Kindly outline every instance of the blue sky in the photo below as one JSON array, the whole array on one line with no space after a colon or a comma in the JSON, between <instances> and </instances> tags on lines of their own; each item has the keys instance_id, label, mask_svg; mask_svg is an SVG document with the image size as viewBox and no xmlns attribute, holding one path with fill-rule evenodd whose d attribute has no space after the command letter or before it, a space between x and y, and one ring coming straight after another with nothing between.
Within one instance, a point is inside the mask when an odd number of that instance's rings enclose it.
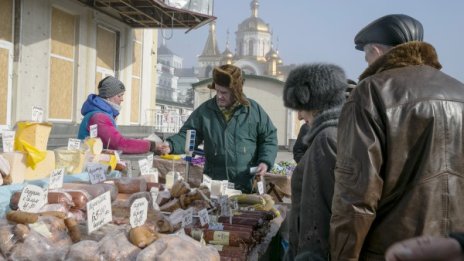
<instances>
[{"instance_id":1,"label":"blue sky","mask_svg":"<svg viewBox=\"0 0 464 261\"><path fill-rule=\"evenodd\" d=\"M354 49L353 38L358 31L370 22L386 14L399 13L407 14L421 21L425 29L424 40L432 44L437 50L444 72L464 82L464 0L449 0L445 1L435 0L334 0L260 0L259 17L269 24L273 32L273 39L285 64L297 64L313 62L325 62L337 64L344 68L349 78L356 79L366 66L363 53ZM234 52L235 44L235 33L239 23L251 15L250 4L251 0L215 0L214 7L214 14L217 18L217 36L220 52L224 51L226 43L226 31L230 30L230 49ZM165 42L173 52L184 58L184 67L190 67L197 64L196 58L202 51L207 37L209 26L204 26L186 34L184 30L165 31L159 34L159 43L162 43L162 34L166 37L173 36Z\"/></svg>"}]
</instances>

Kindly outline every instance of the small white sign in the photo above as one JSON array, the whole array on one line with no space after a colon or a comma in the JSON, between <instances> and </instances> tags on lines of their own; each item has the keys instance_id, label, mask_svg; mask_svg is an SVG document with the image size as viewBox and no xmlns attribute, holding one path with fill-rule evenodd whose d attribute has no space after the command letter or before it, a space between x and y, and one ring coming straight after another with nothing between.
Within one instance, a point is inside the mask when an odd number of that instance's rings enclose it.
<instances>
[{"instance_id":1,"label":"small white sign","mask_svg":"<svg viewBox=\"0 0 464 261\"><path fill-rule=\"evenodd\" d=\"M79 139L70 138L68 141L67 151L68 150L79 150L80 148L80 146L81 140Z\"/></svg>"},{"instance_id":2,"label":"small white sign","mask_svg":"<svg viewBox=\"0 0 464 261\"><path fill-rule=\"evenodd\" d=\"M147 175L149 173L150 169L150 166L149 168L148 162L146 158L143 158L138 161L139 166L141 175Z\"/></svg>"},{"instance_id":3,"label":"small white sign","mask_svg":"<svg viewBox=\"0 0 464 261\"><path fill-rule=\"evenodd\" d=\"M263 181L259 181L258 183L257 181L258 191L261 196L262 195L264 194L264 183Z\"/></svg>"},{"instance_id":4,"label":"small white sign","mask_svg":"<svg viewBox=\"0 0 464 261\"><path fill-rule=\"evenodd\" d=\"M48 204L48 194L49 190L48 186L46 186L43 188L44 194L43 193L44 199L44 204Z\"/></svg>"},{"instance_id":5,"label":"small white sign","mask_svg":"<svg viewBox=\"0 0 464 261\"><path fill-rule=\"evenodd\" d=\"M169 220L172 225L175 225L181 223L183 219L184 214L184 210L182 209L176 209L174 212L173 211L169 217Z\"/></svg>"},{"instance_id":6,"label":"small white sign","mask_svg":"<svg viewBox=\"0 0 464 261\"><path fill-rule=\"evenodd\" d=\"M210 219L209 220L209 215L207 209L203 209L199 211L198 214L200 220L201 226L204 226L209 223Z\"/></svg>"},{"instance_id":7,"label":"small white sign","mask_svg":"<svg viewBox=\"0 0 464 261\"><path fill-rule=\"evenodd\" d=\"M105 165L97 163L96 163L91 162L87 163L85 171L89 174L89 177L91 184L96 184L102 182L106 180L106 176L105 173L108 167Z\"/></svg>"},{"instance_id":8,"label":"small white sign","mask_svg":"<svg viewBox=\"0 0 464 261\"><path fill-rule=\"evenodd\" d=\"M155 155L151 154L147 156L147 162L150 169L151 169L153 168L154 156Z\"/></svg>"},{"instance_id":9,"label":"small white sign","mask_svg":"<svg viewBox=\"0 0 464 261\"><path fill-rule=\"evenodd\" d=\"M228 180L222 180L221 187L221 195L224 195L226 190L228 186L228 182L229 184Z\"/></svg>"},{"instance_id":10,"label":"small white sign","mask_svg":"<svg viewBox=\"0 0 464 261\"><path fill-rule=\"evenodd\" d=\"M159 211L160 209L159 204L158 206L157 200L159 193L159 188L157 187L152 187L150 190L150 191L152 198L153 205L153 209Z\"/></svg>"},{"instance_id":11,"label":"small white sign","mask_svg":"<svg viewBox=\"0 0 464 261\"><path fill-rule=\"evenodd\" d=\"M146 198L137 198L132 204L130 210L130 223L133 228L144 225L146 221L147 217L148 206L148 202Z\"/></svg>"},{"instance_id":12,"label":"small white sign","mask_svg":"<svg viewBox=\"0 0 464 261\"><path fill-rule=\"evenodd\" d=\"M235 184L231 182L228 182L227 189L235 189Z\"/></svg>"},{"instance_id":13,"label":"small white sign","mask_svg":"<svg viewBox=\"0 0 464 261\"><path fill-rule=\"evenodd\" d=\"M230 210L228 196L226 195L219 197L219 202L221 211L221 215L224 216L230 216Z\"/></svg>"},{"instance_id":14,"label":"small white sign","mask_svg":"<svg viewBox=\"0 0 464 261\"><path fill-rule=\"evenodd\" d=\"M205 184L211 191L211 187L212 179L207 175L203 175L203 182L201 183Z\"/></svg>"},{"instance_id":15,"label":"small white sign","mask_svg":"<svg viewBox=\"0 0 464 261\"><path fill-rule=\"evenodd\" d=\"M90 138L96 138L98 135L98 125L96 124L92 125L89 128Z\"/></svg>"},{"instance_id":16,"label":"small white sign","mask_svg":"<svg viewBox=\"0 0 464 261\"><path fill-rule=\"evenodd\" d=\"M188 209L184 211L184 214L182 220L182 227L185 227L191 224L192 224L193 220L193 208L188 208Z\"/></svg>"},{"instance_id":17,"label":"small white sign","mask_svg":"<svg viewBox=\"0 0 464 261\"><path fill-rule=\"evenodd\" d=\"M6 152L13 152L14 149L14 145L15 131L5 130L3 131L2 132L2 139L3 151Z\"/></svg>"},{"instance_id":18,"label":"small white sign","mask_svg":"<svg viewBox=\"0 0 464 261\"><path fill-rule=\"evenodd\" d=\"M43 122L44 109L42 107L38 106L33 106L32 109L32 121L37 122Z\"/></svg>"},{"instance_id":19,"label":"small white sign","mask_svg":"<svg viewBox=\"0 0 464 261\"><path fill-rule=\"evenodd\" d=\"M94 199L90 201L86 204L87 210L87 218L88 234L89 234L98 229L104 225L112 221L111 197L109 190Z\"/></svg>"},{"instance_id":20,"label":"small white sign","mask_svg":"<svg viewBox=\"0 0 464 261\"><path fill-rule=\"evenodd\" d=\"M53 170L50 176L49 185L48 189L56 189L61 188L63 187L64 171L65 171L64 168L59 168L61 169L57 169Z\"/></svg>"},{"instance_id":21,"label":"small white sign","mask_svg":"<svg viewBox=\"0 0 464 261\"><path fill-rule=\"evenodd\" d=\"M18 205L19 210L27 212L37 213L45 204L45 194L44 190L40 187L35 185L27 185L23 188Z\"/></svg>"}]
</instances>

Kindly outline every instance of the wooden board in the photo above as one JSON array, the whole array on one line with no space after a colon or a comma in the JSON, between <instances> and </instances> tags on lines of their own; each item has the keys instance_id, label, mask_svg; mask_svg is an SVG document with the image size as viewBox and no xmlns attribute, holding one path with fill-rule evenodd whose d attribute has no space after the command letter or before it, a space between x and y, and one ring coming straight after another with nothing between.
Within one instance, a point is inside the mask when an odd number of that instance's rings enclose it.
<instances>
[{"instance_id":1,"label":"wooden board","mask_svg":"<svg viewBox=\"0 0 464 261\"><path fill-rule=\"evenodd\" d=\"M74 70L74 63L69 61L53 57L50 57L50 74L49 107L49 118L57 119L72 120L73 97L73 86L74 78L73 80Z\"/></svg>"},{"instance_id":2,"label":"wooden board","mask_svg":"<svg viewBox=\"0 0 464 261\"><path fill-rule=\"evenodd\" d=\"M0 0L0 40L4 40L10 42L14 41L13 40L12 30L13 8L13 0Z\"/></svg>"},{"instance_id":3,"label":"wooden board","mask_svg":"<svg viewBox=\"0 0 464 261\"><path fill-rule=\"evenodd\" d=\"M134 40L140 42L142 42L143 38L143 29L134 29Z\"/></svg>"},{"instance_id":4,"label":"wooden board","mask_svg":"<svg viewBox=\"0 0 464 261\"><path fill-rule=\"evenodd\" d=\"M7 109L8 87L8 77L9 65L8 61L9 57L9 53L8 49L0 48L0 125L4 125L7 124Z\"/></svg>"},{"instance_id":5,"label":"wooden board","mask_svg":"<svg viewBox=\"0 0 464 261\"><path fill-rule=\"evenodd\" d=\"M134 41L133 52L133 57L132 72L133 76L141 77L142 61L142 44L138 42Z\"/></svg>"},{"instance_id":6,"label":"wooden board","mask_svg":"<svg viewBox=\"0 0 464 261\"><path fill-rule=\"evenodd\" d=\"M116 50L116 33L108 30L99 26L97 28L97 66L112 70L113 71L115 70Z\"/></svg>"},{"instance_id":7,"label":"wooden board","mask_svg":"<svg viewBox=\"0 0 464 261\"><path fill-rule=\"evenodd\" d=\"M52 11L51 39L51 53L72 59L74 58L75 36L75 17L72 15L60 10L60 9L53 8Z\"/></svg>"},{"instance_id":8,"label":"wooden board","mask_svg":"<svg viewBox=\"0 0 464 261\"><path fill-rule=\"evenodd\" d=\"M132 78L131 97L131 115L130 119L131 123L140 123L140 80L136 78Z\"/></svg>"}]
</instances>

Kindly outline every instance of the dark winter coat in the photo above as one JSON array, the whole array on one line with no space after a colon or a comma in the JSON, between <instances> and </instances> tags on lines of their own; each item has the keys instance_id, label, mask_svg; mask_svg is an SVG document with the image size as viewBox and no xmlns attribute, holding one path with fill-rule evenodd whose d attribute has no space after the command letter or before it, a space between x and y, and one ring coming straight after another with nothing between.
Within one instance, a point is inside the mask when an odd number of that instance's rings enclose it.
<instances>
[{"instance_id":1,"label":"dark winter coat","mask_svg":"<svg viewBox=\"0 0 464 261\"><path fill-rule=\"evenodd\" d=\"M291 254L295 257L309 251L312 256L317 256L323 260L327 259L329 251L328 243L329 237L329 227L331 212L331 205L334 183L334 171L336 159L337 127L341 107L337 107L323 112L315 118L309 132L305 136L304 141L309 147L294 172L292 178L292 210L291 208L289 227L290 249L287 255L288 260L292 260Z\"/></svg>"},{"instance_id":2,"label":"dark winter coat","mask_svg":"<svg viewBox=\"0 0 464 261\"><path fill-rule=\"evenodd\" d=\"M197 134L196 139L197 145L204 141L204 147L206 162L203 172L215 180L228 180L235 183L235 188L247 192L251 192L254 175L250 174L250 168L256 166L260 163L265 163L269 170L272 168L277 154L277 131L268 115L256 101L249 99L250 105L248 106L239 105L233 115L229 122L226 122L222 113L216 103L216 96L201 105L194 111L177 134L168 138L172 149L172 153L184 153L184 148L186 131L190 129L195 129Z\"/></svg>"},{"instance_id":3,"label":"dark winter coat","mask_svg":"<svg viewBox=\"0 0 464 261\"><path fill-rule=\"evenodd\" d=\"M338 148L330 234L331 256L333 260L383 260L385 251L394 243L409 238L421 235L445 236L452 231L464 231L464 84L438 70L442 68L432 45L421 42L410 42L395 47L372 63L361 76L361 81L343 108L340 118L338 133Z\"/></svg>"},{"instance_id":4,"label":"dark winter coat","mask_svg":"<svg viewBox=\"0 0 464 261\"><path fill-rule=\"evenodd\" d=\"M305 137L309 130L309 125L305 123L300 127L300 128L297 139L293 147L293 159L298 163L301 159L305 153L308 147L303 141L304 136Z\"/></svg>"}]
</instances>

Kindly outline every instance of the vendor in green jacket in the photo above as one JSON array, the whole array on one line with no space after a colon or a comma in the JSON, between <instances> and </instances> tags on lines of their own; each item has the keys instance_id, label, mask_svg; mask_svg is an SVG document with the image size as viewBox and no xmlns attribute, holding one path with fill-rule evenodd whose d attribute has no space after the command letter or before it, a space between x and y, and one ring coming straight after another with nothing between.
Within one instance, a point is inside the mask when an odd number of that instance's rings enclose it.
<instances>
[{"instance_id":1,"label":"vendor in green jacket","mask_svg":"<svg viewBox=\"0 0 464 261\"><path fill-rule=\"evenodd\" d=\"M246 98L243 92L243 86L244 80L242 70L235 66L226 64L213 69L213 83L207 87L216 90L216 96L200 105L190 116L178 133L168 138L166 146L157 153L162 154L183 154L186 140L186 132L191 129L196 130L196 146L204 142L204 148L206 161L204 169L204 173L215 180L228 180L235 184L235 188L247 193L251 192L253 179L256 175L263 175L273 166L277 153L277 131L268 115L256 101ZM249 170L253 167L257 167L256 172Z\"/></svg>"}]
</instances>

